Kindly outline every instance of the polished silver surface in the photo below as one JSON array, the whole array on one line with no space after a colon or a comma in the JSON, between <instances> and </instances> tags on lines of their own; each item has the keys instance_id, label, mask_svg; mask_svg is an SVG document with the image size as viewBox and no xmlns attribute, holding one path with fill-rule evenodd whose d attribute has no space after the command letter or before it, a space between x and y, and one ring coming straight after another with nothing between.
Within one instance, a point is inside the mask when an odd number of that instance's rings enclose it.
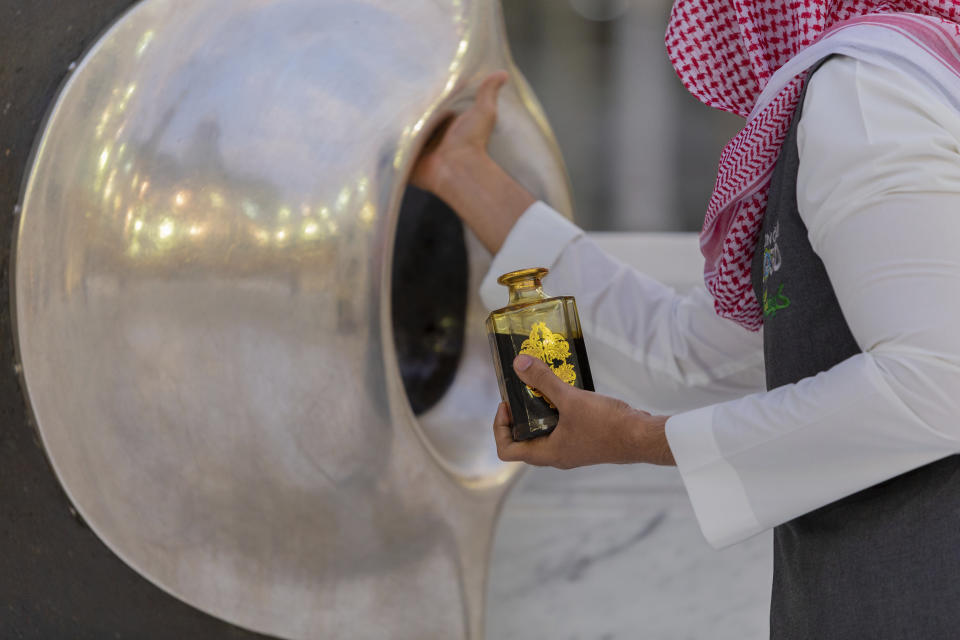
<instances>
[{"instance_id":1,"label":"polished silver surface","mask_svg":"<svg viewBox=\"0 0 960 640\"><path fill-rule=\"evenodd\" d=\"M390 314L391 262L399 205L412 162L437 121L468 104L481 78L495 68L511 70L490 152L538 196L569 213L569 192L561 159L540 109L509 57L498 4L490 0L144 0L117 23L77 66L52 112L29 174L15 249L14 292L16 332L25 385L46 451L70 499L95 532L124 560L161 587L207 612L248 628L287 638L480 638L489 543L500 502L519 468L497 461L489 429L498 395L475 290L490 259L471 236L467 346L453 385L441 403L417 419L412 413L399 376Z\"/></svg>"}]
</instances>

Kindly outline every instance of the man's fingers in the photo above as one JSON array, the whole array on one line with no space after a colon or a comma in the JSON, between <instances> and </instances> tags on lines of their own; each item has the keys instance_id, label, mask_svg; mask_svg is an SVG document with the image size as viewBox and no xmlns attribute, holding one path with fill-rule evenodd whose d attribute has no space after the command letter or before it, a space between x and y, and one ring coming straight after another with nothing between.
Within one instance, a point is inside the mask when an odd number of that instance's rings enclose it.
<instances>
[{"instance_id":1,"label":"man's fingers","mask_svg":"<svg viewBox=\"0 0 960 640\"><path fill-rule=\"evenodd\" d=\"M519 378L530 387L537 390L546 396L548 400L558 408L562 409L562 404L572 388L555 375L548 365L539 359L526 355L519 355L514 361L513 366Z\"/></svg>"},{"instance_id":2,"label":"man's fingers","mask_svg":"<svg viewBox=\"0 0 960 640\"><path fill-rule=\"evenodd\" d=\"M549 455L545 455L547 447L546 438L540 438L519 442L513 440L512 431L512 422L508 407L505 403L501 403L496 414L493 427L498 456L501 460L509 462L524 462L538 467L549 463Z\"/></svg>"},{"instance_id":3,"label":"man's fingers","mask_svg":"<svg viewBox=\"0 0 960 640\"><path fill-rule=\"evenodd\" d=\"M493 426L498 455L502 461L517 461L514 444L512 433L512 421L507 403L500 402Z\"/></svg>"},{"instance_id":4,"label":"man's fingers","mask_svg":"<svg viewBox=\"0 0 960 640\"><path fill-rule=\"evenodd\" d=\"M455 119L455 115L450 115L443 120L434 130L430 135L421 152L421 155L427 155L439 146L439 145L445 136L447 131Z\"/></svg>"},{"instance_id":5,"label":"man's fingers","mask_svg":"<svg viewBox=\"0 0 960 640\"><path fill-rule=\"evenodd\" d=\"M506 71L498 71L488 76L484 80L478 90L476 98L476 104L484 111L489 114L495 115L497 110L497 100L499 92L508 79L508 75Z\"/></svg>"}]
</instances>

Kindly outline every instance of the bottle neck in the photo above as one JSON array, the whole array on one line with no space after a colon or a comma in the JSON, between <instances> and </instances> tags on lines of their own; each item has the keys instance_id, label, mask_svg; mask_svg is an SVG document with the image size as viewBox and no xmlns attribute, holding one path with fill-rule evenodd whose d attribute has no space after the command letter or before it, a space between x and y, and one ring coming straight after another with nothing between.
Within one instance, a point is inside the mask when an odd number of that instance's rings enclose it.
<instances>
[{"instance_id":1,"label":"bottle neck","mask_svg":"<svg viewBox=\"0 0 960 640\"><path fill-rule=\"evenodd\" d=\"M547 298L542 289L542 285L539 278L520 281L509 286L509 305L537 301Z\"/></svg>"}]
</instances>

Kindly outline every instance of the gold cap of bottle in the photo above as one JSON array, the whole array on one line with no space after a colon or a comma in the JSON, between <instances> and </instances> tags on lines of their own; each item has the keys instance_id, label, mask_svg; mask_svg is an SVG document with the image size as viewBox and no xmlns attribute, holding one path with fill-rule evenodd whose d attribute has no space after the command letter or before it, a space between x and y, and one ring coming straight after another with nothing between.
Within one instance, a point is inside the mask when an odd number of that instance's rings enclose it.
<instances>
[{"instance_id":1,"label":"gold cap of bottle","mask_svg":"<svg viewBox=\"0 0 960 640\"><path fill-rule=\"evenodd\" d=\"M527 268L510 272L502 275L496 280L499 284L510 287L528 281L537 281L541 280L549 273L549 269L542 267L536 267L534 268Z\"/></svg>"}]
</instances>

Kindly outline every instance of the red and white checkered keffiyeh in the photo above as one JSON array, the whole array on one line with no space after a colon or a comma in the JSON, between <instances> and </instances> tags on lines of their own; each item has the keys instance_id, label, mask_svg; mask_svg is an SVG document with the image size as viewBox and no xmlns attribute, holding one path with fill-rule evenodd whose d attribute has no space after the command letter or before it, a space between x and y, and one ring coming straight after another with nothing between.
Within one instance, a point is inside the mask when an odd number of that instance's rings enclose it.
<instances>
[{"instance_id":1,"label":"red and white checkered keffiyeh","mask_svg":"<svg viewBox=\"0 0 960 640\"><path fill-rule=\"evenodd\" d=\"M717 312L754 331L762 327L762 311L752 290L750 265L765 210L771 173L796 108L807 69L824 56L838 53L900 68L919 69L939 83L945 94L960 97L960 0L676 0L666 35L667 50L674 68L689 91L705 104L747 117L746 125L722 151L715 188L708 206L701 236L706 286L714 298Z\"/></svg>"}]
</instances>

